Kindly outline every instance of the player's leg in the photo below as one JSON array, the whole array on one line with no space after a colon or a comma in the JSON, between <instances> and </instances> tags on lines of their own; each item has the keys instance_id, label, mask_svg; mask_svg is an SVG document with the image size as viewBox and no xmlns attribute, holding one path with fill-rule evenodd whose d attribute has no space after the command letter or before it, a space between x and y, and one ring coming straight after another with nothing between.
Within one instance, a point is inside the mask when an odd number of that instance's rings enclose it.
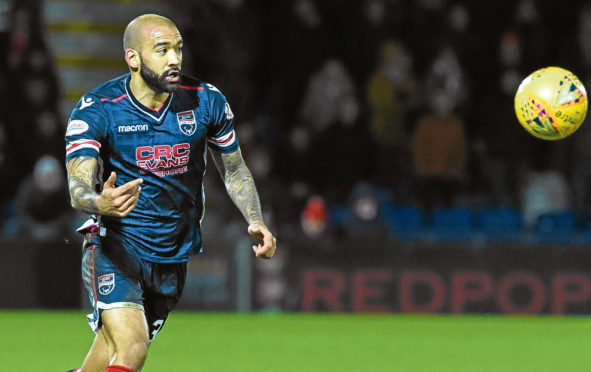
<instances>
[{"instance_id":1,"label":"player's leg","mask_svg":"<svg viewBox=\"0 0 591 372\"><path fill-rule=\"evenodd\" d=\"M84 361L81 368L82 372L104 372L108 365L109 365L110 357L114 352L114 350L109 350L109 343L107 342L105 333L102 327L97 333L91 348Z\"/></svg>"},{"instance_id":2,"label":"player's leg","mask_svg":"<svg viewBox=\"0 0 591 372\"><path fill-rule=\"evenodd\" d=\"M103 330L106 336L106 340L113 352L111 356L110 364L114 365L123 366L138 371L142 368L146 358L149 344L148 329L145 317L142 310L135 308L116 308L114 309L106 310L102 312Z\"/></svg>"},{"instance_id":3,"label":"player's leg","mask_svg":"<svg viewBox=\"0 0 591 372\"><path fill-rule=\"evenodd\" d=\"M91 328L96 334L92 345L82 364L81 369L74 369L73 371L95 372L96 371L104 372L109 363L110 355L108 344L103 331L99 329L100 323L99 314L99 310L97 306L95 281L96 273L96 250L101 244L101 240L99 234L99 228L95 225L90 225L87 231L83 245L83 256L81 268L83 281L86 289L89 295L89 299L94 309L93 313L88 315L88 321Z\"/></svg>"},{"instance_id":4,"label":"player's leg","mask_svg":"<svg viewBox=\"0 0 591 372\"><path fill-rule=\"evenodd\" d=\"M145 314L148 325L150 342L152 342L158 333L162 328L169 314L179 301L185 284L187 269L187 263L163 264L151 263L145 262L143 270L144 276L144 284L146 285L144 306Z\"/></svg>"},{"instance_id":5,"label":"player's leg","mask_svg":"<svg viewBox=\"0 0 591 372\"><path fill-rule=\"evenodd\" d=\"M146 357L147 333L147 328L143 311L143 293L141 281L141 260L125 250L116 235L107 233L107 237L100 237L96 234L88 238L83 258L83 278L85 286L89 293L94 312L88 316L90 326L97 334L91 350L85 360L82 372L108 371L110 365L118 363L121 367L139 371Z\"/></svg>"}]
</instances>

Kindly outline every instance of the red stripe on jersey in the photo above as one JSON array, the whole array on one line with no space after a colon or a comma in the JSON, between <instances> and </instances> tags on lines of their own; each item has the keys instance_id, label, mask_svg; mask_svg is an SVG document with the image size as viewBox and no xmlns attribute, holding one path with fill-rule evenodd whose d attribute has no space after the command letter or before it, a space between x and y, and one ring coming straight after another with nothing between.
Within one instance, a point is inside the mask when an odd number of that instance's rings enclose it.
<instances>
[{"instance_id":1,"label":"red stripe on jersey","mask_svg":"<svg viewBox=\"0 0 591 372\"><path fill-rule=\"evenodd\" d=\"M123 94L123 95L114 99L105 98L101 98L101 102L109 101L113 102L117 102L127 97L128 96L127 94Z\"/></svg>"},{"instance_id":2,"label":"red stripe on jersey","mask_svg":"<svg viewBox=\"0 0 591 372\"><path fill-rule=\"evenodd\" d=\"M231 132L228 138L224 140L214 140L219 144L223 144L227 143L233 139L234 133L235 132Z\"/></svg>"},{"instance_id":3,"label":"red stripe on jersey","mask_svg":"<svg viewBox=\"0 0 591 372\"><path fill-rule=\"evenodd\" d=\"M112 100L112 102L117 102L127 97L128 96L127 94L123 94L123 95L119 97Z\"/></svg>"},{"instance_id":4,"label":"red stripe on jersey","mask_svg":"<svg viewBox=\"0 0 591 372\"><path fill-rule=\"evenodd\" d=\"M70 151L81 145L89 144L98 147L96 148L100 148L101 147L99 143L95 141L90 140L88 141L87 141L75 143L71 145L66 148L66 151Z\"/></svg>"},{"instance_id":5,"label":"red stripe on jersey","mask_svg":"<svg viewBox=\"0 0 591 372\"><path fill-rule=\"evenodd\" d=\"M181 89L190 90L204 90L204 88L202 87L187 86L183 85L179 85L179 86Z\"/></svg>"}]
</instances>

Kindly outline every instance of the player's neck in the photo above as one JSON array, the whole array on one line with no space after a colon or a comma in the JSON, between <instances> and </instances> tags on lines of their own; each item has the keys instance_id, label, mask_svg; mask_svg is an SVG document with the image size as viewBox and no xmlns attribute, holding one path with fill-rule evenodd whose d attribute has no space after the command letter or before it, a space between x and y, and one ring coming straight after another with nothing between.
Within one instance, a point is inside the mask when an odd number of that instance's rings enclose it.
<instances>
[{"instance_id":1,"label":"player's neck","mask_svg":"<svg viewBox=\"0 0 591 372\"><path fill-rule=\"evenodd\" d=\"M130 86L131 92L135 98L137 100L146 107L153 109L157 109L161 107L167 99L170 93L164 92L159 93L155 91L151 88L139 77L132 77L130 81Z\"/></svg>"}]
</instances>

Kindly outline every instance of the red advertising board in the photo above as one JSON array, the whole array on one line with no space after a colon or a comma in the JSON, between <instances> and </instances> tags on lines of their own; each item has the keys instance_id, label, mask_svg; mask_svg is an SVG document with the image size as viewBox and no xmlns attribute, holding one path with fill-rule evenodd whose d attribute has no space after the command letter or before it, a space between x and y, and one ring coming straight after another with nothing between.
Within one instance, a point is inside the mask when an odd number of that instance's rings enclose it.
<instances>
[{"instance_id":1,"label":"red advertising board","mask_svg":"<svg viewBox=\"0 0 591 372\"><path fill-rule=\"evenodd\" d=\"M383 312L432 313L573 314L591 314L591 272L587 267L591 260L591 251L583 248L563 249L559 247L533 246L489 246L476 249L464 246L459 247L415 246L410 250L392 248L376 249L378 243L369 249L363 250L345 248L337 254L315 254L313 250L300 251L291 256L288 269L291 292L299 295L295 308L289 310L309 312L349 312L378 313Z\"/></svg>"}]
</instances>

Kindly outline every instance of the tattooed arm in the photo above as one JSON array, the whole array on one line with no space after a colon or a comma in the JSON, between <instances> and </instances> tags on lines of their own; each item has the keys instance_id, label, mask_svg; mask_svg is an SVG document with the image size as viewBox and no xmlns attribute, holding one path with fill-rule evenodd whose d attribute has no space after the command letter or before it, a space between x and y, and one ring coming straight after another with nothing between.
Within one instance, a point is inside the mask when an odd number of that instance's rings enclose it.
<instances>
[{"instance_id":1,"label":"tattooed arm","mask_svg":"<svg viewBox=\"0 0 591 372\"><path fill-rule=\"evenodd\" d=\"M67 164L68 181L72 207L81 211L92 214L99 214L96 202L99 196L95 191L94 187L96 174L98 169L98 164L96 158L85 156L72 158Z\"/></svg>"},{"instance_id":2,"label":"tattooed arm","mask_svg":"<svg viewBox=\"0 0 591 372\"><path fill-rule=\"evenodd\" d=\"M240 149L229 154L213 152L215 162L224 182L229 195L249 224L256 222L262 222L262 216L259 198L254 182L253 178L243 159Z\"/></svg>"},{"instance_id":3,"label":"tattooed arm","mask_svg":"<svg viewBox=\"0 0 591 372\"><path fill-rule=\"evenodd\" d=\"M228 154L215 151L212 152L213 158L225 184L228 193L230 197L241 212L249 224L248 232L259 241L258 245L252 247L258 257L265 258L270 258L274 255L276 247L276 240L263 222L259 197L255 185L253 178L243 159L240 149L236 151Z\"/></svg>"},{"instance_id":4,"label":"tattooed arm","mask_svg":"<svg viewBox=\"0 0 591 372\"><path fill-rule=\"evenodd\" d=\"M121 217L125 216L136 206L141 187L142 179L137 179L129 182L119 187L114 186L116 179L116 175L113 171L104 185L102 191L99 195L95 190L95 177L98 168L98 164L96 158L85 156L70 159L67 164L68 180L71 201L73 208L90 214L111 215Z\"/></svg>"}]
</instances>

